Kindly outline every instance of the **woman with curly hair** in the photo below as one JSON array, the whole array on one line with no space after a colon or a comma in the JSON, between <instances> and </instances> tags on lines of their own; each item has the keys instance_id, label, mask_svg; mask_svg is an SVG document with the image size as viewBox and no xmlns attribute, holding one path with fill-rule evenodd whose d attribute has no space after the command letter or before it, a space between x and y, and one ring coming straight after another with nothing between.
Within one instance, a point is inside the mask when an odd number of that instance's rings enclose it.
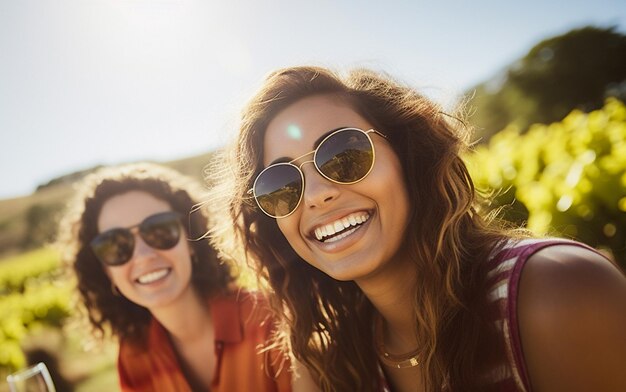
<instances>
[{"instance_id":1,"label":"woman with curly hair","mask_svg":"<svg viewBox=\"0 0 626 392\"><path fill-rule=\"evenodd\" d=\"M296 67L274 71L244 110L238 138L212 202L224 201L232 217L224 225L233 225L259 275L270 284L273 305L289 326L291 350L305 364L324 391L521 391L626 390L626 278L609 260L583 244L559 239L534 239L520 231L509 230L482 215L472 180L461 157L468 147L468 127L424 96L386 76L366 70L354 70L345 77L320 67Z\"/></svg>"},{"instance_id":2,"label":"woman with curly hair","mask_svg":"<svg viewBox=\"0 0 626 392\"><path fill-rule=\"evenodd\" d=\"M85 179L76 200L61 227L66 261L72 263L78 282L78 289L92 326L102 336L108 331L119 338L118 374L122 391L291 391L291 373L288 359L279 351L265 346L273 331L273 324L267 304L259 295L238 289L234 284L228 264L220 261L216 251L203 236L208 230L206 215L196 208L199 193L194 183L171 169L152 164L134 164L100 170Z\"/></svg>"}]
</instances>

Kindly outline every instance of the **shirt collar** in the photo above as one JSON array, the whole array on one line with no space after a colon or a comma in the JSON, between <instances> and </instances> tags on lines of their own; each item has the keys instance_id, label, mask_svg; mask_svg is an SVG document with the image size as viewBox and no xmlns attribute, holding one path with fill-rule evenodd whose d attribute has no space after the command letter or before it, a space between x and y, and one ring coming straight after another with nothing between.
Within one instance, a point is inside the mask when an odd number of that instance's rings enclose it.
<instances>
[{"instance_id":1,"label":"shirt collar","mask_svg":"<svg viewBox=\"0 0 626 392\"><path fill-rule=\"evenodd\" d=\"M211 316L214 326L215 342L234 343L243 341L243 327L240 314L239 295L246 295L238 291L232 293L220 294L208 301L210 308ZM166 330L155 318L152 318L148 332L149 336L150 346L165 348L170 346L164 342L169 342L169 338Z\"/></svg>"}]
</instances>

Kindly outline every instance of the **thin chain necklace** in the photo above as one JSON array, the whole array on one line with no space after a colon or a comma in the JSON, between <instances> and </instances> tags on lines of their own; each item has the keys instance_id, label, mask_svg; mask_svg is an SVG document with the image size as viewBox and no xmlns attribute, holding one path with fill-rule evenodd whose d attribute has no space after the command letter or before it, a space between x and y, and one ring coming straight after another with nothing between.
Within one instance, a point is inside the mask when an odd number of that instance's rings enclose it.
<instances>
[{"instance_id":1,"label":"thin chain necklace","mask_svg":"<svg viewBox=\"0 0 626 392\"><path fill-rule=\"evenodd\" d=\"M378 317L376 317L374 339L375 337L375 348L378 356L382 363L386 366L399 369L415 367L419 365L418 357L419 349L417 349L408 353L400 355L394 355L387 352L384 346L383 329L383 320L382 315Z\"/></svg>"}]
</instances>

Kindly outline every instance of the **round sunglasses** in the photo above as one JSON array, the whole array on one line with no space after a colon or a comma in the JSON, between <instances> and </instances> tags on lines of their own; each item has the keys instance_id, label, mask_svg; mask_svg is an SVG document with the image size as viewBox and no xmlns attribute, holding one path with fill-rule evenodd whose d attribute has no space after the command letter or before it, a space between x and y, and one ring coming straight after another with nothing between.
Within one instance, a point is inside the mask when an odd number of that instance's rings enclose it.
<instances>
[{"instance_id":1,"label":"round sunglasses","mask_svg":"<svg viewBox=\"0 0 626 392\"><path fill-rule=\"evenodd\" d=\"M135 237L131 230L137 228L138 233L144 242L149 246L155 249L166 250L173 248L178 244L181 234L181 229L180 214L173 211L168 211L149 216L140 223L131 227L123 228L114 228L101 233L94 238L90 243L91 248L99 261L108 266L119 266L128 262L133 256L135 245Z\"/></svg>"},{"instance_id":2,"label":"round sunglasses","mask_svg":"<svg viewBox=\"0 0 626 392\"><path fill-rule=\"evenodd\" d=\"M314 150L288 162L281 162L269 165L258 174L251 189L247 193L252 193L255 200L262 212L273 218L283 218L292 214L300 204L303 194L305 183L304 177L301 167L306 163L312 163L318 172L325 178L337 184L354 184L364 179L372 170L375 160L375 149L371 138L369 134L373 132L386 139L383 134L373 129L366 131L356 128L349 127L339 129L326 136ZM313 153L313 159L302 162L298 165L293 163Z\"/></svg>"}]
</instances>

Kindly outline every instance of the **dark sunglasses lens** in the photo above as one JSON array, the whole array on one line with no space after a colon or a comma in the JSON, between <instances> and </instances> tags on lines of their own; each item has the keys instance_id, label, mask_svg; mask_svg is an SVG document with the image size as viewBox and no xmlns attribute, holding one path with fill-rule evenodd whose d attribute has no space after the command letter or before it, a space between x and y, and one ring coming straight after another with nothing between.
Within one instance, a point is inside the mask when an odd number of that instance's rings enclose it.
<instances>
[{"instance_id":1,"label":"dark sunglasses lens","mask_svg":"<svg viewBox=\"0 0 626 392\"><path fill-rule=\"evenodd\" d=\"M119 228L117 229L113 229L100 234L91 243L91 247L98 259L104 264L114 266L126 263L132 256L134 248L134 235L127 229Z\"/></svg>"},{"instance_id":2,"label":"dark sunglasses lens","mask_svg":"<svg viewBox=\"0 0 626 392\"><path fill-rule=\"evenodd\" d=\"M262 210L267 214L274 217L283 217L290 214L298 205L301 197L303 186L302 177L298 169L292 165L283 165L279 164L271 167L261 173L257 178L254 185L254 192L257 203Z\"/></svg>"},{"instance_id":3,"label":"dark sunglasses lens","mask_svg":"<svg viewBox=\"0 0 626 392\"><path fill-rule=\"evenodd\" d=\"M165 250L173 248L179 242L181 231L180 219L178 214L174 212L167 212L153 215L145 219L139 226L139 233L146 244L156 249Z\"/></svg>"},{"instance_id":4,"label":"dark sunglasses lens","mask_svg":"<svg viewBox=\"0 0 626 392\"><path fill-rule=\"evenodd\" d=\"M329 137L320 144L315 155L315 163L323 175L332 180L342 183L351 183L356 182L364 178L372 168L374 156L372 144L368 136L363 132L351 129L338 132Z\"/></svg>"}]
</instances>

